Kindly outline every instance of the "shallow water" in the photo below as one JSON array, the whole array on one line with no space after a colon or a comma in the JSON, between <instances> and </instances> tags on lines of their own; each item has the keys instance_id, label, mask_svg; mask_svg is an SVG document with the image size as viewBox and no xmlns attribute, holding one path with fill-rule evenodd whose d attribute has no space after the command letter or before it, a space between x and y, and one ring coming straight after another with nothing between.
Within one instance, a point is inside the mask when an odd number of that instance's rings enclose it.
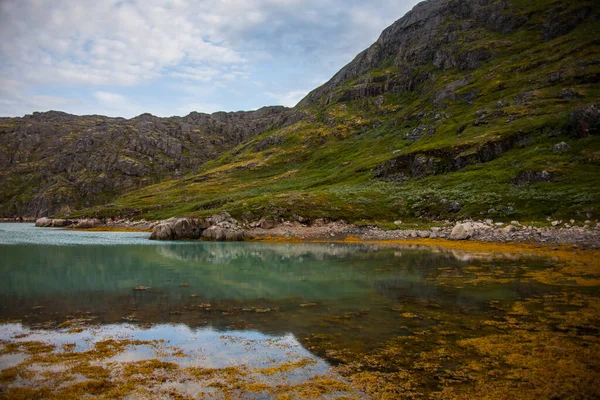
<instances>
[{"instance_id":1,"label":"shallow water","mask_svg":"<svg viewBox=\"0 0 600 400\"><path fill-rule=\"evenodd\" d=\"M585 349L598 351L598 266L595 255L574 253L572 262L563 254L515 252L497 253L459 251L419 246L394 246L328 243L217 243L195 242L159 243L147 240L148 233L74 231L63 229L40 229L28 224L0 224L0 339L6 348L0 354L4 390L13 395L27 393L66 396L71 381L100 396L144 395L217 397L230 395L252 398L366 396L397 398L440 396L447 398L475 395L471 388L486 390L484 377L492 368L505 390L522 390L509 375L532 365L506 365L501 349L509 360L521 351L507 345L517 339L534 347L542 340L573 351ZM579 366L586 379L594 379L594 362ZM134 376L146 379L135 390L126 385ZM208 380L198 378L199 370L218 369ZM544 371L562 382L571 383L560 371ZM487 342L508 333L514 336L508 343ZM99 388L90 384L91 377L104 376ZM538 357L574 361L551 353ZM50 379L43 371L61 370ZM531 337L531 332L547 335ZM39 347L41 342L55 347Z\"/></svg>"}]
</instances>

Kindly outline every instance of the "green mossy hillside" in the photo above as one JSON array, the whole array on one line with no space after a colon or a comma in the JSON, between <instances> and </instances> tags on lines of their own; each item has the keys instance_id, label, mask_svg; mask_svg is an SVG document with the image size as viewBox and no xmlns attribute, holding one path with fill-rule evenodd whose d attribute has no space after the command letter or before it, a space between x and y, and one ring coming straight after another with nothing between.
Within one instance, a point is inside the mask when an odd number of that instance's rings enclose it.
<instances>
[{"instance_id":1,"label":"green mossy hillside","mask_svg":"<svg viewBox=\"0 0 600 400\"><path fill-rule=\"evenodd\" d=\"M200 172L130 192L107 205L86 210L74 215L119 216L158 219L181 215L202 216L223 211L251 221L267 215L288 219L309 220L318 218L343 219L357 223L423 219L427 220L477 218L541 220L547 217L586 220L600 216L600 139L598 130L600 58L598 4L589 0L569 3L513 0L507 12L528 21L509 34L479 27L460 32L452 51L465 54L474 49L483 49L492 55L475 69L439 68L430 63L414 69L411 74L428 78L408 89L389 86L403 78L404 71L391 59L364 75L344 81L318 100L298 106L305 116L300 122L256 136L202 166ZM567 19L584 12L589 16L552 38L547 37L547 18ZM448 18L446 25L462 23ZM568 146L554 147L564 141Z\"/></svg>"}]
</instances>

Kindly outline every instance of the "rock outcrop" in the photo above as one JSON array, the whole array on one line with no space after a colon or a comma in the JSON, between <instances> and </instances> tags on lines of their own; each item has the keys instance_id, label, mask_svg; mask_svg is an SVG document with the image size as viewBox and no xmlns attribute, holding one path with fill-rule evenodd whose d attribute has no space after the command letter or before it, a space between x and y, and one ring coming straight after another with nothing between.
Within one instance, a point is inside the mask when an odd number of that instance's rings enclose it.
<instances>
[{"instance_id":1,"label":"rock outcrop","mask_svg":"<svg viewBox=\"0 0 600 400\"><path fill-rule=\"evenodd\" d=\"M207 240L222 241L240 241L244 239L245 233L236 220L231 217L228 213L222 213L205 219L201 218L173 218L162 222L155 227L150 237L150 240L191 240L203 238Z\"/></svg>"},{"instance_id":2,"label":"rock outcrop","mask_svg":"<svg viewBox=\"0 0 600 400\"><path fill-rule=\"evenodd\" d=\"M436 74L422 67L431 64L439 70L455 69L466 73L476 69L495 55L495 48L483 45L476 45L476 36L461 33L481 29L488 29L501 34L510 33L528 24L535 24L533 15L521 13L513 3L507 0L432 0L419 3L408 13L382 32L378 40L337 73L326 83L313 91L300 102L300 107L316 103L327 104L363 98L380 96L386 93L412 92ZM572 14L566 14L549 7L541 18L547 22L544 26L536 25L535 29L540 31L546 40L568 33L594 12L590 6L573 7ZM383 66L394 69L395 73L372 76L368 73ZM355 84L348 88L347 82L356 78ZM472 45L460 45L461 40ZM469 82L467 78L463 85Z\"/></svg>"}]
</instances>

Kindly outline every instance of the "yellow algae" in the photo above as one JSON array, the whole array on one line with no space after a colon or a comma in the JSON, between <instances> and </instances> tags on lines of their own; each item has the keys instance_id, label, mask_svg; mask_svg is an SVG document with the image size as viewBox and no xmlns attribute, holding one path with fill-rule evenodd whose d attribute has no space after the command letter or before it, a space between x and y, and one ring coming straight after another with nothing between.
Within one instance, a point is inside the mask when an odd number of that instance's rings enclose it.
<instances>
[{"instance_id":1,"label":"yellow algae","mask_svg":"<svg viewBox=\"0 0 600 400\"><path fill-rule=\"evenodd\" d=\"M284 363L274 367L269 367L255 370L259 373L270 376L275 374L287 372L300 368L304 368L316 364L316 360L309 358L304 358L296 362Z\"/></svg>"}]
</instances>

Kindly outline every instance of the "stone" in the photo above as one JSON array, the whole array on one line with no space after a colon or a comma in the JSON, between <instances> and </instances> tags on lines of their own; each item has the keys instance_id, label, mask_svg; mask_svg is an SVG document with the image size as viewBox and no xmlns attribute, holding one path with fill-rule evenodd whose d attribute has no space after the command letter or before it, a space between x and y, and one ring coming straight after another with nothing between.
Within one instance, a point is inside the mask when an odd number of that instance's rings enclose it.
<instances>
[{"instance_id":1,"label":"stone","mask_svg":"<svg viewBox=\"0 0 600 400\"><path fill-rule=\"evenodd\" d=\"M229 227L216 226L212 226L202 231L202 237L209 240L216 241L242 241L245 237L244 231L239 228Z\"/></svg>"},{"instance_id":2,"label":"stone","mask_svg":"<svg viewBox=\"0 0 600 400\"><path fill-rule=\"evenodd\" d=\"M53 219L52 222L52 226L55 227L65 227L71 225L72 222L70 220L62 219Z\"/></svg>"},{"instance_id":3,"label":"stone","mask_svg":"<svg viewBox=\"0 0 600 400\"><path fill-rule=\"evenodd\" d=\"M551 83L555 83L561 80L561 73L559 72L553 72L548 75L548 81Z\"/></svg>"},{"instance_id":4,"label":"stone","mask_svg":"<svg viewBox=\"0 0 600 400\"><path fill-rule=\"evenodd\" d=\"M263 229L267 229L267 230L275 228L277 225L277 221L272 217L262 217L257 224L257 226Z\"/></svg>"},{"instance_id":5,"label":"stone","mask_svg":"<svg viewBox=\"0 0 600 400\"><path fill-rule=\"evenodd\" d=\"M174 240L175 238L172 228L171 223L161 223L154 228L150 236L149 240L157 240L161 241L170 240Z\"/></svg>"},{"instance_id":6,"label":"stone","mask_svg":"<svg viewBox=\"0 0 600 400\"><path fill-rule=\"evenodd\" d=\"M501 229L503 233L512 233L516 231L517 231L517 229L516 227L512 225L509 225Z\"/></svg>"},{"instance_id":7,"label":"stone","mask_svg":"<svg viewBox=\"0 0 600 400\"><path fill-rule=\"evenodd\" d=\"M418 231L417 234L418 237L423 238L429 238L431 236L431 232L427 231Z\"/></svg>"},{"instance_id":8,"label":"stone","mask_svg":"<svg viewBox=\"0 0 600 400\"><path fill-rule=\"evenodd\" d=\"M558 143L553 146L553 150L551 150L555 153L559 153L569 151L571 148L565 141Z\"/></svg>"},{"instance_id":9,"label":"stone","mask_svg":"<svg viewBox=\"0 0 600 400\"><path fill-rule=\"evenodd\" d=\"M583 137L587 137L591 135L600 135L600 103L586 107L579 107L572 112L569 117L570 127L570 133L576 137L582 138Z\"/></svg>"},{"instance_id":10,"label":"stone","mask_svg":"<svg viewBox=\"0 0 600 400\"><path fill-rule=\"evenodd\" d=\"M446 208L446 210L450 213L456 213L462 210L462 204L458 202L451 202Z\"/></svg>"},{"instance_id":11,"label":"stone","mask_svg":"<svg viewBox=\"0 0 600 400\"><path fill-rule=\"evenodd\" d=\"M452 230L452 231L449 238L451 240L464 240L469 239L473 236L474 232L474 231L473 227L469 224L457 224Z\"/></svg>"},{"instance_id":12,"label":"stone","mask_svg":"<svg viewBox=\"0 0 600 400\"><path fill-rule=\"evenodd\" d=\"M394 225L399 226L403 223L402 222L401 220L396 220L398 221L394 221Z\"/></svg>"},{"instance_id":13,"label":"stone","mask_svg":"<svg viewBox=\"0 0 600 400\"><path fill-rule=\"evenodd\" d=\"M99 226L103 224L102 220L95 218L87 218L85 219L81 219L76 222L73 226L76 228L80 229L84 229L93 228Z\"/></svg>"},{"instance_id":14,"label":"stone","mask_svg":"<svg viewBox=\"0 0 600 400\"><path fill-rule=\"evenodd\" d=\"M554 227L555 227L559 225L561 223L558 221L554 221L550 224Z\"/></svg>"},{"instance_id":15,"label":"stone","mask_svg":"<svg viewBox=\"0 0 600 400\"><path fill-rule=\"evenodd\" d=\"M566 88L561 90L560 97L564 99L575 99L582 98L584 97L581 93L577 92L571 88Z\"/></svg>"},{"instance_id":16,"label":"stone","mask_svg":"<svg viewBox=\"0 0 600 400\"><path fill-rule=\"evenodd\" d=\"M35 226L40 227L48 227L52 226L52 220L46 217L42 217L42 218L37 219L35 223Z\"/></svg>"}]
</instances>

